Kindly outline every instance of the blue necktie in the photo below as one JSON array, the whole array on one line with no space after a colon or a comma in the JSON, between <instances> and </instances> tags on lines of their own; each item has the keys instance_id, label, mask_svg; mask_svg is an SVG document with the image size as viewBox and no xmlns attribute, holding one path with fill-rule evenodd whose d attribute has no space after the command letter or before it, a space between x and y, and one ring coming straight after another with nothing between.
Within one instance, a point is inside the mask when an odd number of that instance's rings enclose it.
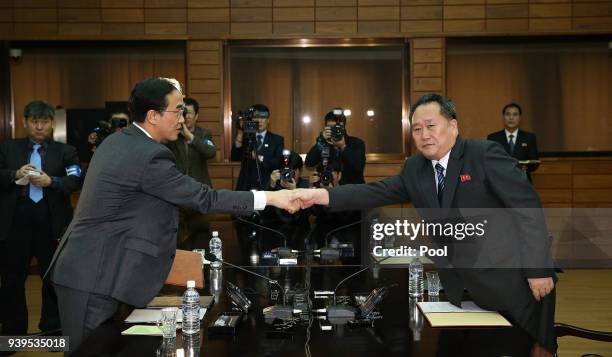
<instances>
[{"instance_id":1,"label":"blue necktie","mask_svg":"<svg viewBox=\"0 0 612 357\"><path fill-rule=\"evenodd\" d=\"M445 185L444 167L440 164L438 162L435 166L436 174L437 176L438 190L437 194L440 207L442 206L442 202L443 192Z\"/></svg>"},{"instance_id":2,"label":"blue necktie","mask_svg":"<svg viewBox=\"0 0 612 357\"><path fill-rule=\"evenodd\" d=\"M263 136L261 134L257 134L257 141L258 147L257 145L257 150L258 152L261 148L263 144Z\"/></svg>"},{"instance_id":3,"label":"blue necktie","mask_svg":"<svg viewBox=\"0 0 612 357\"><path fill-rule=\"evenodd\" d=\"M30 164L36 167L37 170L42 170L42 163L40 154L38 151L41 146L40 144L34 144L32 153L30 157ZM43 197L43 191L42 187L35 186L31 184L29 186L29 196L32 201L36 203L40 201Z\"/></svg>"}]
</instances>

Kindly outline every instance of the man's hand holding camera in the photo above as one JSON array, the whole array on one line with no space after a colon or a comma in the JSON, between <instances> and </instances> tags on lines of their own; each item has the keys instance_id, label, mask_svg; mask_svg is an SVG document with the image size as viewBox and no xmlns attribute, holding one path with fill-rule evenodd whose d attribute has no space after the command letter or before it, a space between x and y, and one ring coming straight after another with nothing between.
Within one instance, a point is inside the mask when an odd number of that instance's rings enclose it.
<instances>
[{"instance_id":1,"label":"man's hand holding camera","mask_svg":"<svg viewBox=\"0 0 612 357\"><path fill-rule=\"evenodd\" d=\"M290 179L292 180L281 180L281 173L279 169L272 171L272 172L270 176L270 186L271 188L275 188L279 185L281 187L285 189L292 190L296 189L297 185L296 178L294 177Z\"/></svg>"}]
</instances>

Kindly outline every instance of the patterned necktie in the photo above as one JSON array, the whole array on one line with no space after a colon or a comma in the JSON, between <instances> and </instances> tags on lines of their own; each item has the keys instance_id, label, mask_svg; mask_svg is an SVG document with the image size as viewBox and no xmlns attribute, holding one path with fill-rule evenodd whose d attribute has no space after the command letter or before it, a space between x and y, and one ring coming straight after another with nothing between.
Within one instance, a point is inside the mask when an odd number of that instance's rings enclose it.
<instances>
[{"instance_id":1,"label":"patterned necktie","mask_svg":"<svg viewBox=\"0 0 612 357\"><path fill-rule=\"evenodd\" d=\"M440 207L442 206L443 191L444 191L445 184L444 167L439 163L438 162L435 166L436 173L438 186L438 190L437 194L438 200Z\"/></svg>"},{"instance_id":2,"label":"patterned necktie","mask_svg":"<svg viewBox=\"0 0 612 357\"><path fill-rule=\"evenodd\" d=\"M261 134L257 134L257 142L258 146L257 147L257 151L259 151L263 145L263 136Z\"/></svg>"},{"instance_id":3,"label":"patterned necktie","mask_svg":"<svg viewBox=\"0 0 612 357\"><path fill-rule=\"evenodd\" d=\"M514 140L514 136L515 135L511 134L507 137L509 137L509 141L508 141L510 152L511 155L514 151L514 147L515 145Z\"/></svg>"},{"instance_id":4,"label":"patterned necktie","mask_svg":"<svg viewBox=\"0 0 612 357\"><path fill-rule=\"evenodd\" d=\"M42 163L40 154L38 151L41 146L40 144L33 144L33 150L31 154L29 163L36 167L37 170L42 170ZM43 197L43 191L42 187L35 186L29 183L29 196L32 201L36 203L40 201Z\"/></svg>"}]
</instances>

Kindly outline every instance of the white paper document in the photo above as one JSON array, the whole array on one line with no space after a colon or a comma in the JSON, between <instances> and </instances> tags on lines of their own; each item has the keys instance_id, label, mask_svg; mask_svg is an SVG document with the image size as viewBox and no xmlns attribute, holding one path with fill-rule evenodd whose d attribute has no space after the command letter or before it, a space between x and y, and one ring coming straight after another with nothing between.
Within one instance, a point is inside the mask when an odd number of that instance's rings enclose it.
<instances>
[{"instance_id":1,"label":"white paper document","mask_svg":"<svg viewBox=\"0 0 612 357\"><path fill-rule=\"evenodd\" d=\"M423 313L439 313L454 312L463 313L486 312L490 312L487 310L485 310L479 307L472 301L462 301L461 305L462 307L460 308L454 305L449 302L417 302Z\"/></svg>"},{"instance_id":2,"label":"white paper document","mask_svg":"<svg viewBox=\"0 0 612 357\"><path fill-rule=\"evenodd\" d=\"M155 323L161 319L161 309L134 309L132 313L126 318L125 323ZM179 308L176 315L177 316L176 321L178 322L182 322L182 312ZM200 320L202 320L207 309L202 307L200 310Z\"/></svg>"}]
</instances>

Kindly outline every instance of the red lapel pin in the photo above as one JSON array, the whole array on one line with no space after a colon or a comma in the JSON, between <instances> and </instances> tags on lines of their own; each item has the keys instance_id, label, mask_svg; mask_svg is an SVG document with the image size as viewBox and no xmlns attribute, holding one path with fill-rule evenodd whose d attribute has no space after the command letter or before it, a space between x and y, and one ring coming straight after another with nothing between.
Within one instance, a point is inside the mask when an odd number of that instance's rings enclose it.
<instances>
[{"instance_id":1,"label":"red lapel pin","mask_svg":"<svg viewBox=\"0 0 612 357\"><path fill-rule=\"evenodd\" d=\"M471 176L468 174L462 174L461 176L460 174L460 179L462 183L466 182L471 180Z\"/></svg>"}]
</instances>

